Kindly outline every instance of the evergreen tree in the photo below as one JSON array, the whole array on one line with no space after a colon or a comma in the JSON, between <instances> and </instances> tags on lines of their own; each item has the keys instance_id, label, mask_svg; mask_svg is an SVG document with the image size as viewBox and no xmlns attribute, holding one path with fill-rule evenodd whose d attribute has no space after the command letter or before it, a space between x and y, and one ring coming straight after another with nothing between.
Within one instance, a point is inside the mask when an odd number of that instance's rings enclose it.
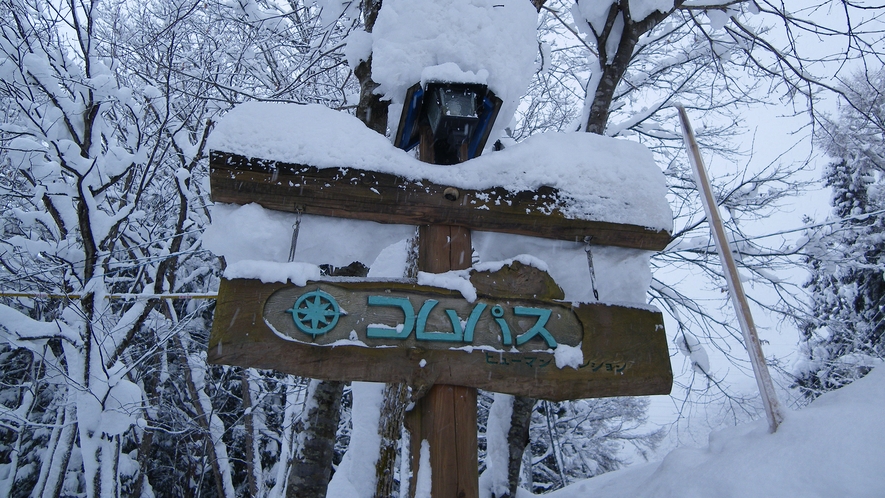
<instances>
[{"instance_id":1,"label":"evergreen tree","mask_svg":"<svg viewBox=\"0 0 885 498\"><path fill-rule=\"evenodd\" d=\"M812 295L812 318L803 325L805 360L800 366L796 383L806 397L813 398L825 391L832 390L866 374L875 358L882 358L885 351L885 219L882 212L885 207L885 160L885 120L885 98L880 90L885 82L885 71L880 71L871 79L856 77L844 91L850 101L841 109L838 120L826 120L817 140L835 160L825 171L825 182L833 191L832 202L835 222L809 246L808 262L813 270L809 285Z\"/></svg>"}]
</instances>

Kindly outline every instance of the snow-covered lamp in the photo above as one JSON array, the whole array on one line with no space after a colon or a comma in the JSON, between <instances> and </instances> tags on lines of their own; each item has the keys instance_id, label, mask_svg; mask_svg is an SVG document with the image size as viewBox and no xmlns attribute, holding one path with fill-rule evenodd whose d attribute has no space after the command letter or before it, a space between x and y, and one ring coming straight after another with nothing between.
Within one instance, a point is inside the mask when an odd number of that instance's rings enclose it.
<instances>
[{"instance_id":1,"label":"snow-covered lamp","mask_svg":"<svg viewBox=\"0 0 885 498\"><path fill-rule=\"evenodd\" d=\"M414 148L420 141L420 129L422 125L429 126L433 138L434 162L438 164L455 164L480 155L487 141L491 129L502 103L485 85L473 83L428 82L423 89L418 83L407 91L406 102L395 138L395 145L406 150Z\"/></svg>"}]
</instances>

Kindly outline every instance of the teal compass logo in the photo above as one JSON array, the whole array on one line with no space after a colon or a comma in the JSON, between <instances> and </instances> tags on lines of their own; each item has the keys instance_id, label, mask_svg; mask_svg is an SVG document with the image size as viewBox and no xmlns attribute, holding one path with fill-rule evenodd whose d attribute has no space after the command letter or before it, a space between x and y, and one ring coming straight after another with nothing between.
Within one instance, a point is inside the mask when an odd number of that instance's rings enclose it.
<instances>
[{"instance_id":1,"label":"teal compass logo","mask_svg":"<svg viewBox=\"0 0 885 498\"><path fill-rule=\"evenodd\" d=\"M296 300L294 306L285 311L292 314L294 322L297 328L304 333L315 337L323 334L333 329L339 320L340 308L334 297L323 291L319 289L303 294Z\"/></svg>"}]
</instances>

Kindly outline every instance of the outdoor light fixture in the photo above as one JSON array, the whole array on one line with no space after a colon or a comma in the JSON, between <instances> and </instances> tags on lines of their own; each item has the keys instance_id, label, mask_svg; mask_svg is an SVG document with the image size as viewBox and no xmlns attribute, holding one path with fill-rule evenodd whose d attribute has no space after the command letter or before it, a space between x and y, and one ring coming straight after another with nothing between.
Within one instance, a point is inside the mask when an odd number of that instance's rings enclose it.
<instances>
[{"instance_id":1,"label":"outdoor light fixture","mask_svg":"<svg viewBox=\"0 0 885 498\"><path fill-rule=\"evenodd\" d=\"M406 100L394 143L397 147L407 150L414 148L422 139L421 127L429 127L429 133L433 140L434 162L438 164L455 164L480 155L488 139L490 131L502 103L485 85L476 84L429 82L423 89L419 83L407 90Z\"/></svg>"}]
</instances>

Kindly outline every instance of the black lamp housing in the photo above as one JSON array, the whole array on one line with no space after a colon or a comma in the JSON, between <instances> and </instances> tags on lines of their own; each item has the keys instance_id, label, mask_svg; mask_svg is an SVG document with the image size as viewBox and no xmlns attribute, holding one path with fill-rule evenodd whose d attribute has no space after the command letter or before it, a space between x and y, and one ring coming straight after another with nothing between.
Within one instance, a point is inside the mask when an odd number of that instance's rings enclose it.
<instances>
[{"instance_id":1,"label":"black lamp housing","mask_svg":"<svg viewBox=\"0 0 885 498\"><path fill-rule=\"evenodd\" d=\"M485 145L502 103L484 84L473 84L437 82L429 82L424 89L418 83L407 91L406 100L394 143L398 147L409 151L421 141L420 126L429 126L433 139L434 160L435 164L454 164L479 156Z\"/></svg>"}]
</instances>

